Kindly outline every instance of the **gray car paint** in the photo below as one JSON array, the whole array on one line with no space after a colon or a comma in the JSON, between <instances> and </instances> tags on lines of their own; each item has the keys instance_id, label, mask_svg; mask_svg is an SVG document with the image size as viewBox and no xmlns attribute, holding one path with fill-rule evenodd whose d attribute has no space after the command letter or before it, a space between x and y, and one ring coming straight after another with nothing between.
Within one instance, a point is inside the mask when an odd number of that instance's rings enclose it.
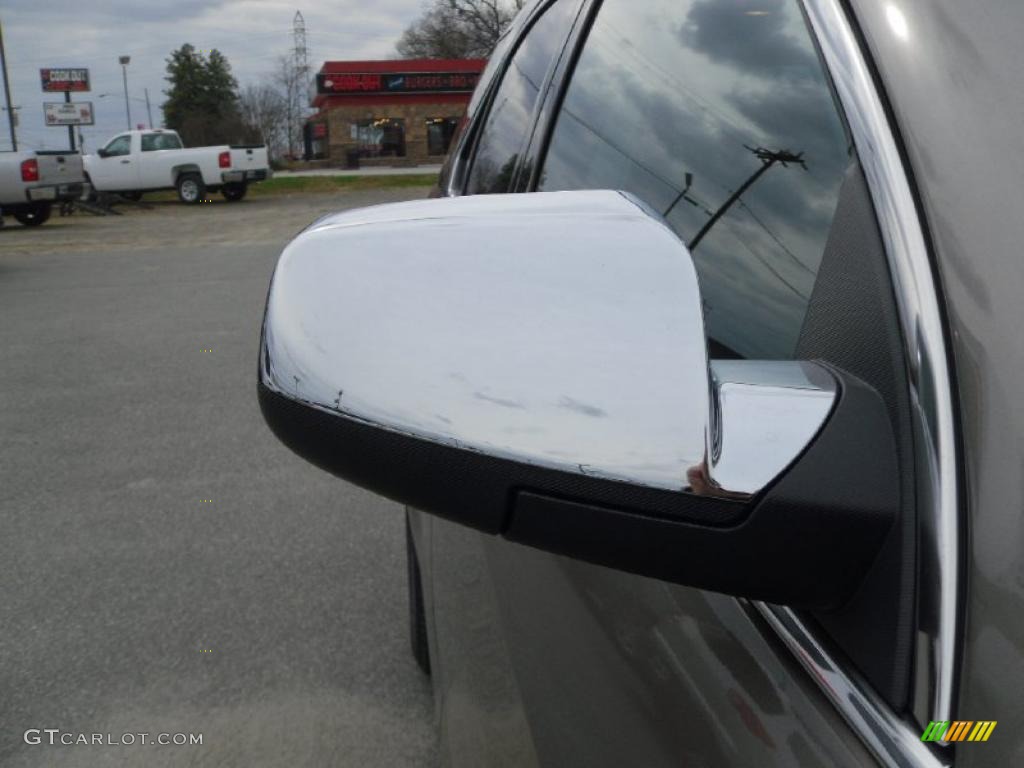
<instances>
[{"instance_id":1,"label":"gray car paint","mask_svg":"<svg viewBox=\"0 0 1024 768\"><path fill-rule=\"evenodd\" d=\"M1019 80L1024 69L1024 5L1012 1L976 3L953 0L900 0L896 5L906 21L907 36L898 35L890 20L892 12L875 3L860 0L854 4L892 105L916 180L942 280L953 341L965 458L966 616L958 718L1000 722L988 744L957 747L957 766L1018 765L1024 754L1020 692L1024 677L1024 516L1024 408L1021 397L1024 357L1021 315L1024 279L1020 253L1024 230L1019 191L1024 174L1021 128L1024 123L1024 91Z\"/></svg>"},{"instance_id":2,"label":"gray car paint","mask_svg":"<svg viewBox=\"0 0 1024 768\"><path fill-rule=\"evenodd\" d=\"M713 766L756 763L763 766L848 766L873 764L871 756L814 684L766 627L733 598L666 584L559 557L480 534L445 521L418 514L418 551L428 550L435 693L441 727L442 751L447 765Z\"/></svg>"},{"instance_id":3,"label":"gray car paint","mask_svg":"<svg viewBox=\"0 0 1024 768\"><path fill-rule=\"evenodd\" d=\"M466 764L481 756L464 743L453 751L451 734L469 726L478 734L477 743L493 738L491 754L529 755L546 764L719 764L757 759L759 765L855 765L872 761L815 686L735 600L610 572L485 537L424 517L420 540L446 568L432 568L433 613L438 702L451 764ZM1013 2L977 4L945 0L905 0L889 4L854 0L853 5L903 137L941 274L953 340L965 456L965 522L967 526L966 625L958 718L999 720L999 726L988 744L959 746L956 765L1015 764L1024 754L1017 696L1024 673L1022 606L1023 591L1021 510L1024 505L1024 411L1017 393L1024 367L1024 340L1018 320L1024 277L1017 254L1024 230L1016 189L1024 177L1024 155L1019 148L1024 98L1019 82L1024 6ZM451 644L468 625L489 636L489 642ZM474 599L455 602L450 595L472 583ZM906 34L893 25L893 6L906 20Z\"/></svg>"}]
</instances>

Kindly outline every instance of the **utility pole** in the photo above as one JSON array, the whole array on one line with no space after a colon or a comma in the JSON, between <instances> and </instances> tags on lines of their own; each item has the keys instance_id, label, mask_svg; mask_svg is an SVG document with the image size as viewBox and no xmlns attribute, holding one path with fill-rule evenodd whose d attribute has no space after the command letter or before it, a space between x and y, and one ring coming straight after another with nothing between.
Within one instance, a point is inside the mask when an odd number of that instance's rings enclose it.
<instances>
[{"instance_id":1,"label":"utility pole","mask_svg":"<svg viewBox=\"0 0 1024 768\"><path fill-rule=\"evenodd\" d=\"M761 147L754 148L744 145L746 149L750 151L761 160L762 164L718 209L704 225L687 246L692 252L702 239L714 225L743 194L748 189L770 168L776 163L781 163L784 167L788 167L788 163L798 164L806 170L806 165L803 159L803 152L793 153L787 150L772 151Z\"/></svg>"},{"instance_id":2,"label":"utility pole","mask_svg":"<svg viewBox=\"0 0 1024 768\"><path fill-rule=\"evenodd\" d=\"M69 143L71 152L75 152L76 150L75 133L73 124L68 126ZM65 103L71 103L71 93L68 91L64 91L64 99Z\"/></svg>"},{"instance_id":3,"label":"utility pole","mask_svg":"<svg viewBox=\"0 0 1024 768\"><path fill-rule=\"evenodd\" d=\"M0 24L0 69L2 69L2 76L5 95L6 107L9 123L12 147L13 151L17 151L16 126L16 119L11 101L11 96L8 75L6 57L3 43L2 24Z\"/></svg>"},{"instance_id":4,"label":"utility pole","mask_svg":"<svg viewBox=\"0 0 1024 768\"><path fill-rule=\"evenodd\" d=\"M152 130L154 127L152 116L148 91L148 88L144 88L145 97L149 127Z\"/></svg>"},{"instance_id":5,"label":"utility pole","mask_svg":"<svg viewBox=\"0 0 1024 768\"><path fill-rule=\"evenodd\" d=\"M126 109L127 126L129 131L132 129L132 125L130 113L130 108L127 81L127 66L130 62L130 56L123 55L119 57L119 62L122 66L123 74L124 93Z\"/></svg>"},{"instance_id":6,"label":"utility pole","mask_svg":"<svg viewBox=\"0 0 1024 768\"><path fill-rule=\"evenodd\" d=\"M687 171L684 176L685 186L673 200L673 201L663 213L662 217L667 218L671 212L681 200L686 199L692 205L698 205L698 203L686 195L693 185L693 174Z\"/></svg>"}]
</instances>

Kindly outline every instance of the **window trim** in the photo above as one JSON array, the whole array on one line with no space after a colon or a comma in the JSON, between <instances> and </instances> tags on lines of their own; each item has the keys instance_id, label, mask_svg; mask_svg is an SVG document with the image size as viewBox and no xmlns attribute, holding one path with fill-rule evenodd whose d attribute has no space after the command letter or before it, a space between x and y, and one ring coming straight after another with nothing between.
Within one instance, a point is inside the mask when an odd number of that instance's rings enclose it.
<instances>
[{"instance_id":1,"label":"window trim","mask_svg":"<svg viewBox=\"0 0 1024 768\"><path fill-rule=\"evenodd\" d=\"M579 60L588 38L590 31L603 4L603 0L585 0L583 6L578 14L554 72L551 82L555 84L555 89L548 88L531 133L530 141L523 153L523 157L531 163L531 172L524 189L516 191L536 192L540 182L540 175L545 163L557 121Z\"/></svg>"},{"instance_id":2,"label":"window trim","mask_svg":"<svg viewBox=\"0 0 1024 768\"><path fill-rule=\"evenodd\" d=\"M918 536L920 549L917 590L935 589L937 631L931 639L935 663L931 673L931 719L952 721L958 684L961 619L960 568L962 560L960 505L960 447L954 402L954 379L938 274L931 259L919 209L896 133L856 31L840 0L801 0L849 125L868 184L885 247L906 348L919 492ZM920 740L920 725L892 711L859 676L836 662L794 611L780 606L747 602L769 625L818 684L853 729L883 763L901 766L946 766L953 761L949 751L929 747Z\"/></svg>"},{"instance_id":3,"label":"window trim","mask_svg":"<svg viewBox=\"0 0 1024 768\"><path fill-rule=\"evenodd\" d=\"M442 170L439 182L439 191L442 196L460 196L464 194L477 136L481 129L482 115L487 113L492 95L503 74L508 53L502 52L500 61L495 62L495 70L490 73L490 61L485 69L477 86L480 90L478 103L474 106L478 94L475 90L465 112L464 119L469 121L455 137L455 145L450 147L449 158ZM506 38L511 38L514 44L518 46L519 25L516 17L511 26L498 39L495 50L503 45Z\"/></svg>"},{"instance_id":4,"label":"window trim","mask_svg":"<svg viewBox=\"0 0 1024 768\"><path fill-rule=\"evenodd\" d=\"M516 37L501 61L500 70L496 72L477 111L478 117L474 118L475 129L468 138L459 167L453 167L452 184L447 194L465 195L477 157L479 142L497 94L505 80L510 64L539 18L558 2L570 2L575 4L575 15L555 57L545 74L535 103L510 184L510 192L523 191L521 176L524 160L529 150L552 84L561 73L559 67L570 44L576 44L575 34L579 26L582 13L589 0L540 0L528 11L522 23L512 33ZM559 83L560 89L565 83Z\"/></svg>"}]
</instances>

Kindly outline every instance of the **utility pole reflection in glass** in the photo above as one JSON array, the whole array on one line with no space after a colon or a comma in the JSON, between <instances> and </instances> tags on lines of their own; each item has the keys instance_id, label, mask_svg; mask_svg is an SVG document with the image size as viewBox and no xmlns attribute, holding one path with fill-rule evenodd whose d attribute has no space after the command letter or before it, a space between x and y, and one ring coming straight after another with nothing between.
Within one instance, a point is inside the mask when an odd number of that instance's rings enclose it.
<instances>
[{"instance_id":1,"label":"utility pole reflection in glass","mask_svg":"<svg viewBox=\"0 0 1024 768\"><path fill-rule=\"evenodd\" d=\"M786 168L790 162L799 165L806 170L806 164L803 158L803 152L795 153L788 150L769 150L762 147L755 148L744 145L746 149L752 152L762 163L761 167L756 170L717 210L688 244L688 247L692 252L703 238L714 225L743 194L770 168L776 163L780 163Z\"/></svg>"}]
</instances>

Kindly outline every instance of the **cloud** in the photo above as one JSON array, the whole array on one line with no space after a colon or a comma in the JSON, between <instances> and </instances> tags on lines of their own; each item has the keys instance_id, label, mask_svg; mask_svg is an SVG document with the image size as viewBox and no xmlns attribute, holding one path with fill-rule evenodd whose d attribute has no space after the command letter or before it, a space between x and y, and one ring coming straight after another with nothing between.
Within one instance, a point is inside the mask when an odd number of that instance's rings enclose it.
<instances>
[{"instance_id":1,"label":"cloud","mask_svg":"<svg viewBox=\"0 0 1024 768\"><path fill-rule=\"evenodd\" d=\"M602 418L607 415L604 410L595 406L580 402L568 396L562 396L558 403L559 407L590 417L597 418Z\"/></svg>"},{"instance_id":2,"label":"cloud","mask_svg":"<svg viewBox=\"0 0 1024 768\"><path fill-rule=\"evenodd\" d=\"M749 76L775 80L782 79L804 80L808 78L818 65L816 57L804 42L797 39L790 33L793 0L700 0L693 4L680 31L685 45L708 56L717 62L733 65Z\"/></svg>"}]
</instances>

